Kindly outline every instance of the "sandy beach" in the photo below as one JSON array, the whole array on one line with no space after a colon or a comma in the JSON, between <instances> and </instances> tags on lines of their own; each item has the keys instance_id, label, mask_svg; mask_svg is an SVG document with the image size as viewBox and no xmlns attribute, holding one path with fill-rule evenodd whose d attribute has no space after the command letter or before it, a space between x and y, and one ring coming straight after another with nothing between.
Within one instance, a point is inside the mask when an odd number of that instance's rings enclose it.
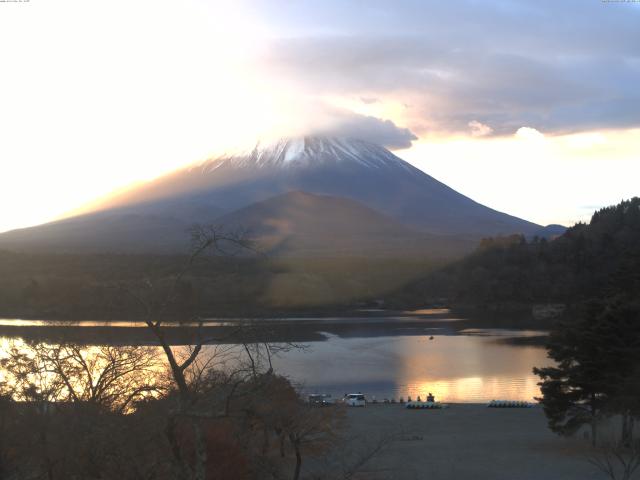
<instances>
[{"instance_id":1,"label":"sandy beach","mask_svg":"<svg viewBox=\"0 0 640 480\"><path fill-rule=\"evenodd\" d=\"M484 405L472 404L456 404L442 410L409 410L400 405L370 405L365 408L349 408L348 413L350 433L369 442L386 435L397 434L397 439L370 463L371 478L409 480L418 479L441 480L449 479L524 480L570 480L601 479L606 478L587 461L588 444L587 440L560 438L547 428L544 413L540 407L506 409L488 408Z\"/></svg>"}]
</instances>

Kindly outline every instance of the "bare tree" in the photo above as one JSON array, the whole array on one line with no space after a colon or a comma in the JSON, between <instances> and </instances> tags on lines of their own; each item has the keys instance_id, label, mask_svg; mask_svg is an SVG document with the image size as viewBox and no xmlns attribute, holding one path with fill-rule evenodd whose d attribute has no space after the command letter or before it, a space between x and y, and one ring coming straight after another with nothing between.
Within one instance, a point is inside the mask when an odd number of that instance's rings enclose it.
<instances>
[{"instance_id":1,"label":"bare tree","mask_svg":"<svg viewBox=\"0 0 640 480\"><path fill-rule=\"evenodd\" d=\"M287 419L284 423L283 427L293 448L295 456L295 466L292 480L299 480L302 465L303 453L320 454L329 450L337 440L343 427L344 413L341 407L329 408L321 408L308 406L300 403L295 410L287 412Z\"/></svg>"},{"instance_id":2,"label":"bare tree","mask_svg":"<svg viewBox=\"0 0 640 480\"><path fill-rule=\"evenodd\" d=\"M173 348L167 334L166 316L179 298L181 282L193 268L196 262L211 253L220 256L233 256L245 251L255 251L244 231L227 231L217 226L194 226L191 232L192 244L191 253L184 264L167 285L157 285L148 278L138 290L121 286L129 295L133 297L144 312L144 322L155 337L165 356L176 392L176 406L169 412L166 431L174 460L174 477L179 478L190 478L194 480L206 480L207 450L204 428L206 421L228 415L228 401L221 403L227 408L220 408L220 402L202 402L202 396L198 394L203 385L212 386L212 381L203 383L215 359L215 355L202 359L203 345L214 339L205 339L202 334L203 322L199 315L185 320L196 324L197 336L185 355ZM186 423L190 425L193 436L193 455L186 455L180 440L180 429ZM238 385L244 381L245 368L238 368L231 376L227 377L225 386L232 386L231 390L225 388L228 397L235 392L234 384ZM249 360L251 375L257 376L257 355L253 346L244 343L244 350ZM241 336L243 330L246 334L247 329L240 325L228 338ZM270 363L271 354L269 350L268 357Z\"/></svg>"},{"instance_id":3,"label":"bare tree","mask_svg":"<svg viewBox=\"0 0 640 480\"><path fill-rule=\"evenodd\" d=\"M5 388L14 414L15 426L12 436L12 450L17 457L13 463L20 471L20 478L46 478L50 480L57 478L105 478L110 466L120 464L109 460L122 457L127 450L136 451L137 445L128 442L132 415L137 402L160 395L166 390L163 381L164 367L155 348L131 346L107 346L83 347L73 344L29 344L13 340L0 355ZM67 455L72 449L77 455Z\"/></svg>"},{"instance_id":4,"label":"bare tree","mask_svg":"<svg viewBox=\"0 0 640 480\"><path fill-rule=\"evenodd\" d=\"M619 442L606 442L592 452L587 458L588 461L606 475L612 480L630 480L634 474L640 467L640 442L636 441L628 445L621 441Z\"/></svg>"},{"instance_id":5,"label":"bare tree","mask_svg":"<svg viewBox=\"0 0 640 480\"><path fill-rule=\"evenodd\" d=\"M163 367L154 348L134 346L107 346L85 347L76 344L66 343L51 345L42 343L34 344L17 344L13 341L4 353L4 357L0 363L8 377L7 384L11 385L12 395L15 399L32 402L36 401L49 403L58 402L88 402L118 413L127 413L136 401L146 396L161 393L165 387L162 383L160 374Z\"/></svg>"},{"instance_id":6,"label":"bare tree","mask_svg":"<svg viewBox=\"0 0 640 480\"><path fill-rule=\"evenodd\" d=\"M43 357L34 353L29 345L10 342L4 350L0 359L0 366L3 370L5 390L15 400L27 402L44 404L55 401L62 396L65 388L63 379L50 373L51 368Z\"/></svg>"}]
</instances>

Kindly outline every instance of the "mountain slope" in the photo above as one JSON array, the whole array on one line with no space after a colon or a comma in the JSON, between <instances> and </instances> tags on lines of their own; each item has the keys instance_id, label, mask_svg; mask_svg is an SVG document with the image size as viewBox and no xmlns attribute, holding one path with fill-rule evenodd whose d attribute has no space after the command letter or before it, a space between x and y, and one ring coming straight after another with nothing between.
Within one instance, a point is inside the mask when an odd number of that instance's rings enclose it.
<instances>
[{"instance_id":1,"label":"mountain slope","mask_svg":"<svg viewBox=\"0 0 640 480\"><path fill-rule=\"evenodd\" d=\"M474 239L430 234L408 227L353 200L301 192L288 192L248 206L216 219L214 223L226 229L246 231L261 251L270 255L287 256L394 256L425 255L438 258L459 256L471 250L475 244ZM0 236L0 248L19 251L77 253L121 252L128 253L164 253L187 252L189 245L189 229L193 224L175 217L107 211L51 223L42 226L12 231Z\"/></svg>"},{"instance_id":2,"label":"mountain slope","mask_svg":"<svg viewBox=\"0 0 640 480\"><path fill-rule=\"evenodd\" d=\"M188 237L184 231L194 223L239 224L241 218L254 226L263 223L259 229L264 238L268 237L274 252L349 250L363 253L358 245L378 246L372 250L390 252L413 251L417 237L422 239L423 247L441 249L442 235L447 236L454 250L477 241L482 237L518 233L533 236L544 230L538 225L488 208L462 195L409 164L382 147L355 139L307 137L257 145L250 150L232 152L159 178L92 205L91 210L69 219L0 235L0 248L26 250L78 252L91 251L169 253L185 250ZM295 232L287 237L283 232L267 234L262 216L272 215L283 225L296 224ZM300 192L334 198L303 197L301 193L278 200L289 204L260 203L292 192ZM356 224L372 234L365 234L352 230ZM250 211L232 213L250 207ZM286 217L295 213L297 220ZM452 236L460 237L459 241L452 241Z\"/></svg>"},{"instance_id":3,"label":"mountain slope","mask_svg":"<svg viewBox=\"0 0 640 480\"><path fill-rule=\"evenodd\" d=\"M35 227L15 230L0 235L0 249L4 249L23 252L90 253L168 253L187 250L189 237L187 231L192 224L177 218L157 215L115 212L102 212L97 214L80 216Z\"/></svg>"},{"instance_id":4,"label":"mountain slope","mask_svg":"<svg viewBox=\"0 0 640 480\"><path fill-rule=\"evenodd\" d=\"M459 255L473 248L473 242L468 239L429 234L407 227L401 223L349 199L310 194L296 191L277 196L251 205L218 219L218 223L229 228L239 227L248 229L250 235L257 240L263 249L271 254L324 256L364 254L371 255L401 256L423 254L440 257Z\"/></svg>"},{"instance_id":5,"label":"mountain slope","mask_svg":"<svg viewBox=\"0 0 640 480\"><path fill-rule=\"evenodd\" d=\"M541 226L486 207L462 195L409 164L382 147L361 140L318 137L294 138L266 144L257 144L253 149L229 153L207 161L198 166L181 170L123 194L102 204L101 209L137 205L152 206L160 201L194 201L216 206L228 212L282 193L298 191L349 198L388 215L404 223L433 233L452 234L470 234L480 236L516 233L533 234Z\"/></svg>"}]
</instances>

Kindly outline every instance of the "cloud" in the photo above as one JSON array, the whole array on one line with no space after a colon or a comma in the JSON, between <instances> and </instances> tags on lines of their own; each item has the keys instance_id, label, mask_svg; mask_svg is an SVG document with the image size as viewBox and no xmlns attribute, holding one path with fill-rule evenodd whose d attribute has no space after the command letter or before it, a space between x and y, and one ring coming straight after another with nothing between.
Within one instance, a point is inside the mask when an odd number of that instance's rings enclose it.
<instances>
[{"instance_id":1,"label":"cloud","mask_svg":"<svg viewBox=\"0 0 640 480\"><path fill-rule=\"evenodd\" d=\"M471 131L471 136L476 137L481 137L489 135L493 133L493 129L489 126L480 122L474 120L468 123Z\"/></svg>"},{"instance_id":2,"label":"cloud","mask_svg":"<svg viewBox=\"0 0 640 480\"><path fill-rule=\"evenodd\" d=\"M330 124L324 127L319 127L316 131L320 134L331 136L339 136L356 138L380 145L392 149L410 148L413 141L419 138L407 128L400 127L390 120L385 120L370 116L366 116L348 112L344 112L335 116Z\"/></svg>"},{"instance_id":3,"label":"cloud","mask_svg":"<svg viewBox=\"0 0 640 480\"><path fill-rule=\"evenodd\" d=\"M399 125L393 121L376 115L368 115L331 104L329 100L321 100L300 95L291 94L288 99L284 100L280 105L286 104L281 113L278 126L265 134L263 138L280 137L294 137L310 135L332 136L356 138L380 145L390 149L402 149L411 147L413 141L419 138L411 129Z\"/></svg>"},{"instance_id":4,"label":"cloud","mask_svg":"<svg viewBox=\"0 0 640 480\"><path fill-rule=\"evenodd\" d=\"M516 135L515 133L516 138L521 139L527 141L533 141L538 142L544 140L544 135L536 129L529 127L522 127L517 130Z\"/></svg>"},{"instance_id":5,"label":"cloud","mask_svg":"<svg viewBox=\"0 0 640 480\"><path fill-rule=\"evenodd\" d=\"M286 34L270 43L263 65L273 76L285 78L310 94L397 101L411 105L406 124L415 133L442 132L479 133L468 125L475 120L491 127L494 135L512 135L524 124L546 133L564 133L605 128L627 128L640 126L640 95L637 90L640 79L640 9L638 5L609 5L598 2L541 0L534 2L518 0L463 0L448 2L401 0L392 3L373 0L365 7L359 2L328 0L320 6L300 2L295 8L276 8L281 3L276 0L269 20L277 23Z\"/></svg>"}]
</instances>

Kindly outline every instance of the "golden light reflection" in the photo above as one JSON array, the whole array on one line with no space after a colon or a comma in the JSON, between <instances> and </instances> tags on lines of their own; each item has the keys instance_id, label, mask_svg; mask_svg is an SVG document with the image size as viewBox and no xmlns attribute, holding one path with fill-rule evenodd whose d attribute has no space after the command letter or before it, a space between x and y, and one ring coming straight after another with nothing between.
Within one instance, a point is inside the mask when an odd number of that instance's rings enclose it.
<instances>
[{"instance_id":1,"label":"golden light reflection","mask_svg":"<svg viewBox=\"0 0 640 480\"><path fill-rule=\"evenodd\" d=\"M532 376L516 381L510 377L478 377L456 378L445 380L432 380L426 379L406 384L406 394L415 400L420 396L424 401L428 394L432 393L438 401L461 403L472 401L484 402L490 399L502 399L532 401L540 395L540 389L537 384L538 379Z\"/></svg>"},{"instance_id":2,"label":"golden light reflection","mask_svg":"<svg viewBox=\"0 0 640 480\"><path fill-rule=\"evenodd\" d=\"M548 365L550 361L546 356L546 350L537 347L521 346L516 347L497 341L495 337L469 336L436 336L433 341L411 337L405 337L402 348L406 353L406 361L401 362L397 373L399 394L416 399L419 394L423 400L430 393L434 394L437 400L452 402L483 402L493 399L504 399L533 401L535 397L540 396L539 381L532 371L533 366L541 366Z\"/></svg>"}]
</instances>

